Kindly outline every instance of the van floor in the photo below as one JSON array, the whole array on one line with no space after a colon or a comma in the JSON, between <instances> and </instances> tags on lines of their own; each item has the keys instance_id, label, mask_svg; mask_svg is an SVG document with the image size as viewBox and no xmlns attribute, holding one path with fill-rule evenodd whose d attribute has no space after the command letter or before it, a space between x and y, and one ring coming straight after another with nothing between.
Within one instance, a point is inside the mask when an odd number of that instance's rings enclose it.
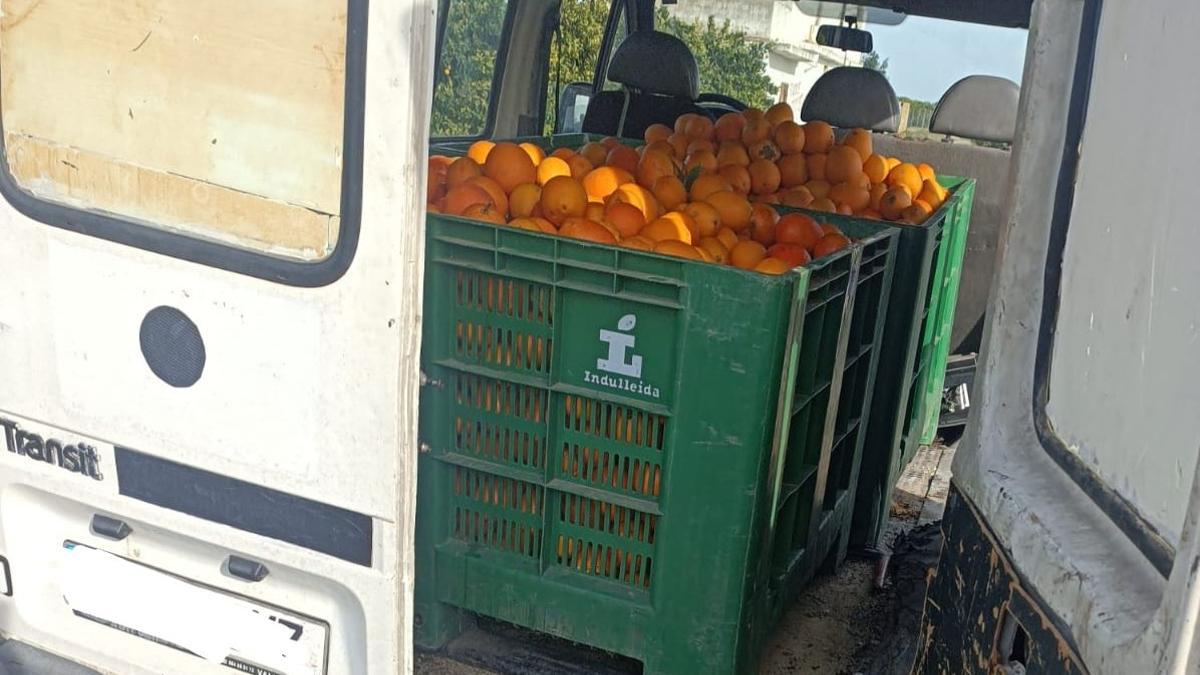
<instances>
[{"instance_id":1,"label":"van floor","mask_svg":"<svg viewBox=\"0 0 1200 675\"><path fill-rule=\"evenodd\" d=\"M886 542L891 554L882 590L875 587L879 560L851 557L836 573L815 578L787 612L763 651L759 675L814 673L825 675L907 675L914 657L925 592L927 570L937 564L941 541L939 526L949 488L950 468L956 447L938 444L920 449L896 485ZM637 662L582 648L499 623L481 622L479 627L457 638L439 654L417 653L415 671L419 675L512 675L541 673L627 675L641 672Z\"/></svg>"}]
</instances>

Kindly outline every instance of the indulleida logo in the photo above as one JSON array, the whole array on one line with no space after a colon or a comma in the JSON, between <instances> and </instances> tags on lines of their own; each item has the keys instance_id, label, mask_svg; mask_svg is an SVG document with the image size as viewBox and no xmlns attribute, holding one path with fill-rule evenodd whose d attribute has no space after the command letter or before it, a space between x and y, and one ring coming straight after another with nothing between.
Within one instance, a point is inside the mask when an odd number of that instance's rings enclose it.
<instances>
[{"instance_id":1,"label":"indulleida logo","mask_svg":"<svg viewBox=\"0 0 1200 675\"><path fill-rule=\"evenodd\" d=\"M636 326L637 320L635 315L629 314L619 319L616 331L605 329L599 330L599 341L607 346L607 355L596 360L597 372L585 369L584 378L586 383L660 399L661 392L657 387L647 384L641 380L643 363L643 357L633 352L636 344L636 339L632 332Z\"/></svg>"}]
</instances>

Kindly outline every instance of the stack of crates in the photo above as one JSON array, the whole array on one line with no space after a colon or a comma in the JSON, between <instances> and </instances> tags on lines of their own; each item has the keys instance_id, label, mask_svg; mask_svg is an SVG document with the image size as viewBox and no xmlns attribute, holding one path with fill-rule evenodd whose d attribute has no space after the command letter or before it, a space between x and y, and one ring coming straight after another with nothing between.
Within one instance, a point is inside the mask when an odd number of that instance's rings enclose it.
<instances>
[{"instance_id":1,"label":"stack of crates","mask_svg":"<svg viewBox=\"0 0 1200 675\"><path fill-rule=\"evenodd\" d=\"M772 276L431 214L428 218L421 419L422 448L418 480L416 642L437 649L466 626L472 612L643 661L646 673L744 672L753 667L763 638L782 612L783 601L823 563L836 563L844 556L860 458L899 236L896 229L882 226L845 250L784 275Z\"/></svg>"}]
</instances>

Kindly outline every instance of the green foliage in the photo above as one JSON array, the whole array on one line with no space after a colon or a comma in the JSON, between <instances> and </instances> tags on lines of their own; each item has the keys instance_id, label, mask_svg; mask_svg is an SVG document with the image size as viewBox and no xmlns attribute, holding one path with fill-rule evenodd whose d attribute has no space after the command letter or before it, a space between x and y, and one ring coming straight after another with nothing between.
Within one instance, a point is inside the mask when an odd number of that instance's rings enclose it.
<instances>
[{"instance_id":1,"label":"green foliage","mask_svg":"<svg viewBox=\"0 0 1200 675\"><path fill-rule=\"evenodd\" d=\"M886 75L889 63L889 59L885 58L881 58L877 52L871 51L864 58L862 64L864 68L872 69L878 71L882 74Z\"/></svg>"},{"instance_id":2,"label":"green foliage","mask_svg":"<svg viewBox=\"0 0 1200 675\"><path fill-rule=\"evenodd\" d=\"M575 82L592 82L594 76L610 6L609 0L562 0L559 36L551 42L547 88L546 121L546 134L555 129L557 92L565 85ZM623 25L619 32L625 31Z\"/></svg>"},{"instance_id":3,"label":"green foliage","mask_svg":"<svg viewBox=\"0 0 1200 675\"><path fill-rule=\"evenodd\" d=\"M434 100L431 115L431 137L470 136L481 134L485 128L494 66L508 4L507 0L451 0L446 18L439 72L435 74Z\"/></svg>"},{"instance_id":4,"label":"green foliage","mask_svg":"<svg viewBox=\"0 0 1200 675\"><path fill-rule=\"evenodd\" d=\"M731 27L728 20L718 23L711 14L705 22L690 22L672 17L665 8L658 8L656 16L656 29L678 37L691 48L699 66L701 91L728 95L753 107L765 108L773 103L778 90L766 74L766 61L771 43L748 41L746 34Z\"/></svg>"}]
</instances>

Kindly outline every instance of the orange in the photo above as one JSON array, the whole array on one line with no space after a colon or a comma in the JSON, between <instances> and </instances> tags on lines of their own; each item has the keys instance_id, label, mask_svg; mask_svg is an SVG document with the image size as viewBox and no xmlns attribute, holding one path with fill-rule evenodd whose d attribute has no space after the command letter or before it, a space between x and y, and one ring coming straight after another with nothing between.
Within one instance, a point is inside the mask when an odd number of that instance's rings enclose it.
<instances>
[{"instance_id":1,"label":"orange","mask_svg":"<svg viewBox=\"0 0 1200 675\"><path fill-rule=\"evenodd\" d=\"M830 183L824 180L810 180L805 185L809 191L816 199L827 198L832 187Z\"/></svg>"},{"instance_id":2,"label":"orange","mask_svg":"<svg viewBox=\"0 0 1200 675\"><path fill-rule=\"evenodd\" d=\"M478 176L469 180L468 183L475 184L483 188L488 192L497 208L503 214L507 214L509 209L509 200L505 190L495 181L485 176Z\"/></svg>"},{"instance_id":3,"label":"orange","mask_svg":"<svg viewBox=\"0 0 1200 675\"><path fill-rule=\"evenodd\" d=\"M701 250L706 252L712 258L714 263L723 264L727 262L729 253L728 249L720 240L715 237L709 237L700 240L697 245Z\"/></svg>"},{"instance_id":4,"label":"orange","mask_svg":"<svg viewBox=\"0 0 1200 675\"><path fill-rule=\"evenodd\" d=\"M693 182L689 191L689 196L692 201L700 201L714 192L732 190L732 187L727 180L717 174L705 174L697 177Z\"/></svg>"},{"instance_id":5,"label":"orange","mask_svg":"<svg viewBox=\"0 0 1200 675\"><path fill-rule=\"evenodd\" d=\"M948 194L947 190L943 187L934 179L926 179L923 183L922 188L916 198L928 204L933 210L937 210L944 202Z\"/></svg>"},{"instance_id":6,"label":"orange","mask_svg":"<svg viewBox=\"0 0 1200 675\"><path fill-rule=\"evenodd\" d=\"M809 206L815 198L806 186L798 186L781 193L779 203L791 207L803 208Z\"/></svg>"},{"instance_id":7,"label":"orange","mask_svg":"<svg viewBox=\"0 0 1200 675\"><path fill-rule=\"evenodd\" d=\"M469 146L466 156L470 158L481 166L485 164L488 157L491 151L496 145L493 141L482 139L476 141Z\"/></svg>"},{"instance_id":8,"label":"orange","mask_svg":"<svg viewBox=\"0 0 1200 675\"><path fill-rule=\"evenodd\" d=\"M842 142L842 145L853 148L859 155L862 162L864 162L872 155L873 145L871 132L864 129L854 129L848 133Z\"/></svg>"},{"instance_id":9,"label":"orange","mask_svg":"<svg viewBox=\"0 0 1200 675\"><path fill-rule=\"evenodd\" d=\"M760 109L752 107L746 107L741 113L741 114L747 122L754 121L765 121L766 117L764 111Z\"/></svg>"},{"instance_id":10,"label":"orange","mask_svg":"<svg viewBox=\"0 0 1200 675\"><path fill-rule=\"evenodd\" d=\"M921 224L931 215L933 210L928 203L918 198L914 200L910 206L905 209L901 214L901 218L916 224Z\"/></svg>"},{"instance_id":11,"label":"orange","mask_svg":"<svg viewBox=\"0 0 1200 675\"><path fill-rule=\"evenodd\" d=\"M660 214L660 206L657 200L651 192L643 187L633 182L628 182L619 186L617 190L610 196L610 201L624 202L630 204L641 211L647 222L654 221Z\"/></svg>"},{"instance_id":12,"label":"orange","mask_svg":"<svg viewBox=\"0 0 1200 675\"><path fill-rule=\"evenodd\" d=\"M447 169L446 176L446 185L449 190L468 181L473 178L482 175L482 167L470 157L461 157L454 160Z\"/></svg>"},{"instance_id":13,"label":"orange","mask_svg":"<svg viewBox=\"0 0 1200 675\"><path fill-rule=\"evenodd\" d=\"M518 145L524 150L536 167L544 160L546 155L540 147L532 143L525 142Z\"/></svg>"},{"instance_id":14,"label":"orange","mask_svg":"<svg viewBox=\"0 0 1200 675\"><path fill-rule=\"evenodd\" d=\"M439 207L436 203L430 202L427 205L427 212L432 213L443 213Z\"/></svg>"},{"instance_id":15,"label":"orange","mask_svg":"<svg viewBox=\"0 0 1200 675\"><path fill-rule=\"evenodd\" d=\"M723 227L716 233L715 238L723 244L727 249L731 249L739 240L737 234L732 230L726 227Z\"/></svg>"},{"instance_id":16,"label":"orange","mask_svg":"<svg viewBox=\"0 0 1200 675\"><path fill-rule=\"evenodd\" d=\"M605 219L606 208L605 204L598 202L589 202L585 208L584 218L603 224L606 224Z\"/></svg>"},{"instance_id":17,"label":"orange","mask_svg":"<svg viewBox=\"0 0 1200 675\"><path fill-rule=\"evenodd\" d=\"M722 115L717 121L714 128L714 139L720 142L731 141L740 141L743 129L746 124L746 119L742 114L732 112Z\"/></svg>"},{"instance_id":18,"label":"orange","mask_svg":"<svg viewBox=\"0 0 1200 675\"><path fill-rule=\"evenodd\" d=\"M804 152L811 154L826 153L834 146L834 132L832 127L828 123L821 121L812 121L804 125L805 139L804 148Z\"/></svg>"},{"instance_id":19,"label":"orange","mask_svg":"<svg viewBox=\"0 0 1200 675\"><path fill-rule=\"evenodd\" d=\"M579 149L578 154L586 158L593 166L598 167L603 165L607 157L608 150L602 143L596 142L588 142Z\"/></svg>"},{"instance_id":20,"label":"orange","mask_svg":"<svg viewBox=\"0 0 1200 675\"><path fill-rule=\"evenodd\" d=\"M877 209L869 208L862 211L858 214L859 217L877 220L884 220L882 215Z\"/></svg>"},{"instance_id":21,"label":"orange","mask_svg":"<svg viewBox=\"0 0 1200 675\"><path fill-rule=\"evenodd\" d=\"M923 180L917 167L910 163L903 163L898 165L890 171L887 177L886 182L889 187L895 187L899 185L903 185L908 189L910 196L918 194L922 190Z\"/></svg>"},{"instance_id":22,"label":"orange","mask_svg":"<svg viewBox=\"0 0 1200 675\"><path fill-rule=\"evenodd\" d=\"M442 156L431 156L427 161L427 202L435 202L444 196L448 188L447 183L447 175L451 160Z\"/></svg>"},{"instance_id":23,"label":"orange","mask_svg":"<svg viewBox=\"0 0 1200 675\"><path fill-rule=\"evenodd\" d=\"M541 197L541 187L535 183L527 183L517 186L509 198L509 212L515 218L526 218L531 216L539 205Z\"/></svg>"},{"instance_id":24,"label":"orange","mask_svg":"<svg viewBox=\"0 0 1200 675\"><path fill-rule=\"evenodd\" d=\"M767 256L787 262L790 267L794 267L807 264L811 261L811 256L807 248L799 244L789 243L778 243L769 247L767 251Z\"/></svg>"},{"instance_id":25,"label":"orange","mask_svg":"<svg viewBox=\"0 0 1200 675\"><path fill-rule=\"evenodd\" d=\"M571 172L570 175L577 180L581 180L594 169L594 165L585 156L578 154L574 154L566 160Z\"/></svg>"},{"instance_id":26,"label":"orange","mask_svg":"<svg viewBox=\"0 0 1200 675\"><path fill-rule=\"evenodd\" d=\"M734 165L747 166L750 162L750 157L745 146L739 141L726 141L721 143L716 156L719 166Z\"/></svg>"},{"instance_id":27,"label":"orange","mask_svg":"<svg viewBox=\"0 0 1200 675\"><path fill-rule=\"evenodd\" d=\"M676 240L666 240L655 243L654 252L661 254L703 261L705 258L698 249L685 242Z\"/></svg>"},{"instance_id":28,"label":"orange","mask_svg":"<svg viewBox=\"0 0 1200 675\"><path fill-rule=\"evenodd\" d=\"M887 220L894 220L900 218L905 209L912 205L912 198L911 194L906 187L902 186L891 187L881 198L878 209Z\"/></svg>"},{"instance_id":29,"label":"orange","mask_svg":"<svg viewBox=\"0 0 1200 675\"><path fill-rule=\"evenodd\" d=\"M604 146L606 150L610 150L621 145L621 141L618 137L612 136L607 136L601 139L600 144Z\"/></svg>"},{"instance_id":30,"label":"orange","mask_svg":"<svg viewBox=\"0 0 1200 675\"><path fill-rule=\"evenodd\" d=\"M555 176L572 176L571 168L567 161L559 157L552 156L545 158L537 168L537 184L543 185Z\"/></svg>"},{"instance_id":31,"label":"orange","mask_svg":"<svg viewBox=\"0 0 1200 675\"><path fill-rule=\"evenodd\" d=\"M792 154L790 155L785 155L777 161L777 166L780 170L781 180L780 185L783 187L792 187L804 184L809 180L806 157L801 154Z\"/></svg>"},{"instance_id":32,"label":"orange","mask_svg":"<svg viewBox=\"0 0 1200 675\"><path fill-rule=\"evenodd\" d=\"M495 204L489 203L477 203L469 206L460 214L465 217L497 224L505 224L505 219L504 214Z\"/></svg>"},{"instance_id":33,"label":"orange","mask_svg":"<svg viewBox=\"0 0 1200 675\"><path fill-rule=\"evenodd\" d=\"M878 184L883 183L887 176L888 170L886 159L879 155L871 154L863 163L863 170L872 184Z\"/></svg>"},{"instance_id":34,"label":"orange","mask_svg":"<svg viewBox=\"0 0 1200 675\"><path fill-rule=\"evenodd\" d=\"M805 143L805 133L802 126L790 120L786 120L776 126L773 132L773 139L782 154L797 154L803 151Z\"/></svg>"},{"instance_id":35,"label":"orange","mask_svg":"<svg viewBox=\"0 0 1200 675\"><path fill-rule=\"evenodd\" d=\"M494 204L492 197L484 188L476 184L468 183L451 188L443 201L442 212L453 215L462 215L467 208L476 204Z\"/></svg>"},{"instance_id":36,"label":"orange","mask_svg":"<svg viewBox=\"0 0 1200 675\"><path fill-rule=\"evenodd\" d=\"M714 207L704 202L695 202L686 205L682 211L691 218L695 226L693 232L693 241L701 238L714 236L722 224L719 214Z\"/></svg>"},{"instance_id":37,"label":"orange","mask_svg":"<svg viewBox=\"0 0 1200 675\"><path fill-rule=\"evenodd\" d=\"M496 181L506 193L511 191L520 183L536 182L537 176L536 168L529 156L519 145L503 142L497 144L488 155L487 160L483 168L484 175Z\"/></svg>"},{"instance_id":38,"label":"orange","mask_svg":"<svg viewBox=\"0 0 1200 675\"><path fill-rule=\"evenodd\" d=\"M870 195L869 208L875 210L879 209L881 199L888 189L886 185L882 184L876 184L871 186Z\"/></svg>"},{"instance_id":39,"label":"orange","mask_svg":"<svg viewBox=\"0 0 1200 675\"><path fill-rule=\"evenodd\" d=\"M659 152L664 154L671 158L675 158L676 154L676 149L672 144L665 140L658 140L641 147L643 157L646 152L653 151Z\"/></svg>"},{"instance_id":40,"label":"orange","mask_svg":"<svg viewBox=\"0 0 1200 675\"><path fill-rule=\"evenodd\" d=\"M751 178L751 191L756 194L763 195L775 193L779 189L781 182L781 172L774 162L766 159L758 159L751 163L748 170Z\"/></svg>"},{"instance_id":41,"label":"orange","mask_svg":"<svg viewBox=\"0 0 1200 675\"><path fill-rule=\"evenodd\" d=\"M810 180L826 180L827 160L828 156L825 154L809 154L807 157L807 167L808 175Z\"/></svg>"},{"instance_id":42,"label":"orange","mask_svg":"<svg viewBox=\"0 0 1200 675\"><path fill-rule=\"evenodd\" d=\"M601 224L584 218L574 218L563 224L559 231L562 236L605 244L617 244L617 239L610 230Z\"/></svg>"},{"instance_id":43,"label":"orange","mask_svg":"<svg viewBox=\"0 0 1200 675\"><path fill-rule=\"evenodd\" d=\"M745 145L749 146L769 139L773 130L771 123L764 118L760 119L747 118L747 121L742 131L741 139Z\"/></svg>"},{"instance_id":44,"label":"orange","mask_svg":"<svg viewBox=\"0 0 1200 675\"><path fill-rule=\"evenodd\" d=\"M838 207L832 200L827 197L820 198L816 198L808 207L810 210L827 212L828 213L838 213Z\"/></svg>"},{"instance_id":45,"label":"orange","mask_svg":"<svg viewBox=\"0 0 1200 675\"><path fill-rule=\"evenodd\" d=\"M705 197L704 201L713 207L719 215L721 224L737 232L747 229L750 223L752 212L752 208L749 201L743 196L727 190L714 192Z\"/></svg>"},{"instance_id":46,"label":"orange","mask_svg":"<svg viewBox=\"0 0 1200 675\"><path fill-rule=\"evenodd\" d=\"M699 151L707 151L715 154L716 148L711 140L704 139L697 139L690 142L686 150L686 155L691 155Z\"/></svg>"},{"instance_id":47,"label":"orange","mask_svg":"<svg viewBox=\"0 0 1200 675\"><path fill-rule=\"evenodd\" d=\"M790 213L782 216L776 226L776 240L783 244L795 244L810 250L824 235L819 223L809 215L798 213Z\"/></svg>"},{"instance_id":48,"label":"orange","mask_svg":"<svg viewBox=\"0 0 1200 675\"><path fill-rule=\"evenodd\" d=\"M626 202L613 201L607 207L604 214L604 219L619 231L622 238L634 236L646 225L645 217L641 210Z\"/></svg>"},{"instance_id":49,"label":"orange","mask_svg":"<svg viewBox=\"0 0 1200 675\"><path fill-rule=\"evenodd\" d=\"M842 145L832 148L828 154L824 169L825 173L825 179L834 184L845 182L857 175L863 173L863 161L858 151L854 148ZM812 155L817 158L820 155Z\"/></svg>"},{"instance_id":50,"label":"orange","mask_svg":"<svg viewBox=\"0 0 1200 675\"><path fill-rule=\"evenodd\" d=\"M746 166L731 164L720 167L717 173L728 182L734 191L740 194L746 195L750 193L752 186L752 176L750 171Z\"/></svg>"},{"instance_id":51,"label":"orange","mask_svg":"<svg viewBox=\"0 0 1200 675\"><path fill-rule=\"evenodd\" d=\"M633 181L633 176L628 172L617 167L602 166L591 171L583 179L582 184L590 201L602 202L621 185Z\"/></svg>"},{"instance_id":52,"label":"orange","mask_svg":"<svg viewBox=\"0 0 1200 675\"><path fill-rule=\"evenodd\" d=\"M676 134L685 134L688 122L694 117L696 116L695 113L686 113L677 117L673 126L673 132Z\"/></svg>"},{"instance_id":53,"label":"orange","mask_svg":"<svg viewBox=\"0 0 1200 675\"><path fill-rule=\"evenodd\" d=\"M848 206L852 212L858 211L868 207L870 203L871 195L870 190L847 182L836 184L831 188L829 196L836 204Z\"/></svg>"},{"instance_id":54,"label":"orange","mask_svg":"<svg viewBox=\"0 0 1200 675\"><path fill-rule=\"evenodd\" d=\"M776 239L776 224L779 218L777 212L769 206L760 203L752 204L751 219L751 238L766 246L772 245Z\"/></svg>"},{"instance_id":55,"label":"orange","mask_svg":"<svg viewBox=\"0 0 1200 675\"><path fill-rule=\"evenodd\" d=\"M926 163L921 163L917 165L918 172L923 180L936 180L936 173L933 167Z\"/></svg>"},{"instance_id":56,"label":"orange","mask_svg":"<svg viewBox=\"0 0 1200 675\"><path fill-rule=\"evenodd\" d=\"M582 184L574 178L562 176L558 176L547 182L542 188L540 203L543 217L557 225L561 225L568 217L580 217L585 214L588 201L587 193Z\"/></svg>"},{"instance_id":57,"label":"orange","mask_svg":"<svg viewBox=\"0 0 1200 675\"><path fill-rule=\"evenodd\" d=\"M885 157L887 164L889 172L901 163L900 159L893 157Z\"/></svg>"},{"instance_id":58,"label":"orange","mask_svg":"<svg viewBox=\"0 0 1200 675\"><path fill-rule=\"evenodd\" d=\"M791 267L788 263L779 259L769 257L764 259L753 268L756 272L773 275L780 275L789 271Z\"/></svg>"},{"instance_id":59,"label":"orange","mask_svg":"<svg viewBox=\"0 0 1200 675\"><path fill-rule=\"evenodd\" d=\"M836 212L839 214L848 216L853 215L853 211L848 205L844 204L836 204Z\"/></svg>"},{"instance_id":60,"label":"orange","mask_svg":"<svg viewBox=\"0 0 1200 675\"><path fill-rule=\"evenodd\" d=\"M515 228L538 232L542 232L543 231L537 222L532 218L527 217L523 218L516 218L508 222L509 225Z\"/></svg>"},{"instance_id":61,"label":"orange","mask_svg":"<svg viewBox=\"0 0 1200 675\"><path fill-rule=\"evenodd\" d=\"M674 157L681 158L687 156L687 148L691 141L685 134L677 132L670 136L666 141L674 148Z\"/></svg>"},{"instance_id":62,"label":"orange","mask_svg":"<svg viewBox=\"0 0 1200 675\"><path fill-rule=\"evenodd\" d=\"M813 247L812 254L814 258L818 258L829 255L850 245L850 240L842 234L827 234Z\"/></svg>"},{"instance_id":63,"label":"orange","mask_svg":"<svg viewBox=\"0 0 1200 675\"><path fill-rule=\"evenodd\" d=\"M645 251L653 251L655 242L640 236L630 236L632 237L623 238L619 243L622 247Z\"/></svg>"},{"instance_id":64,"label":"orange","mask_svg":"<svg viewBox=\"0 0 1200 675\"><path fill-rule=\"evenodd\" d=\"M575 155L576 155L575 151L567 147L560 147L551 152L549 156L551 157L555 157L566 160Z\"/></svg>"},{"instance_id":65,"label":"orange","mask_svg":"<svg viewBox=\"0 0 1200 675\"><path fill-rule=\"evenodd\" d=\"M558 230L556 226L548 220L542 217L534 217L530 219L539 227L542 232L550 234L557 234Z\"/></svg>"},{"instance_id":66,"label":"orange","mask_svg":"<svg viewBox=\"0 0 1200 675\"><path fill-rule=\"evenodd\" d=\"M691 218L682 212L672 211L646 225L638 234L647 239L657 242L669 240L676 240L691 244L692 240L692 231L695 225Z\"/></svg>"},{"instance_id":67,"label":"orange","mask_svg":"<svg viewBox=\"0 0 1200 675\"><path fill-rule=\"evenodd\" d=\"M634 172L638 183L647 188L651 188L660 177L677 175L677 167L671 156L660 151L646 149L643 153Z\"/></svg>"},{"instance_id":68,"label":"orange","mask_svg":"<svg viewBox=\"0 0 1200 675\"><path fill-rule=\"evenodd\" d=\"M747 150L751 159L766 159L772 161L777 160L781 155L778 148L770 139L751 144Z\"/></svg>"},{"instance_id":69,"label":"orange","mask_svg":"<svg viewBox=\"0 0 1200 675\"><path fill-rule=\"evenodd\" d=\"M659 141L665 141L673 132L672 128L660 123L655 123L647 127L643 136L645 143L649 145Z\"/></svg>"},{"instance_id":70,"label":"orange","mask_svg":"<svg viewBox=\"0 0 1200 675\"><path fill-rule=\"evenodd\" d=\"M846 182L856 187L869 191L872 185L870 180L866 173L861 171L856 174L852 175Z\"/></svg>"},{"instance_id":71,"label":"orange","mask_svg":"<svg viewBox=\"0 0 1200 675\"><path fill-rule=\"evenodd\" d=\"M618 168L632 174L636 172L640 158L637 152L631 147L624 145L618 145L609 150L605 162L607 166Z\"/></svg>"},{"instance_id":72,"label":"orange","mask_svg":"<svg viewBox=\"0 0 1200 675\"><path fill-rule=\"evenodd\" d=\"M789 122L794 120L794 114L790 105L784 101L773 105L765 111L765 117L772 126L777 126L785 122Z\"/></svg>"},{"instance_id":73,"label":"orange","mask_svg":"<svg viewBox=\"0 0 1200 675\"><path fill-rule=\"evenodd\" d=\"M662 176L655 181L652 187L652 193L664 209L673 209L687 200L687 192L681 180L677 176Z\"/></svg>"},{"instance_id":74,"label":"orange","mask_svg":"<svg viewBox=\"0 0 1200 675\"><path fill-rule=\"evenodd\" d=\"M822 231L825 235L832 234L842 234L842 232L836 225L828 223L824 223L820 225Z\"/></svg>"},{"instance_id":75,"label":"orange","mask_svg":"<svg viewBox=\"0 0 1200 675\"><path fill-rule=\"evenodd\" d=\"M684 130L685 135L694 140L702 139L707 140L711 139L714 131L714 123L709 117L700 115L693 115L688 121Z\"/></svg>"},{"instance_id":76,"label":"orange","mask_svg":"<svg viewBox=\"0 0 1200 675\"><path fill-rule=\"evenodd\" d=\"M684 166L685 172L690 172L697 167L700 167L701 172L709 173L714 172L718 169L718 165L716 157L711 151L701 150L687 156Z\"/></svg>"},{"instance_id":77,"label":"orange","mask_svg":"<svg viewBox=\"0 0 1200 675\"><path fill-rule=\"evenodd\" d=\"M761 243L751 240L739 241L730 251L729 256L730 264L736 267L749 270L755 268L765 257L766 253L766 249Z\"/></svg>"}]
</instances>

